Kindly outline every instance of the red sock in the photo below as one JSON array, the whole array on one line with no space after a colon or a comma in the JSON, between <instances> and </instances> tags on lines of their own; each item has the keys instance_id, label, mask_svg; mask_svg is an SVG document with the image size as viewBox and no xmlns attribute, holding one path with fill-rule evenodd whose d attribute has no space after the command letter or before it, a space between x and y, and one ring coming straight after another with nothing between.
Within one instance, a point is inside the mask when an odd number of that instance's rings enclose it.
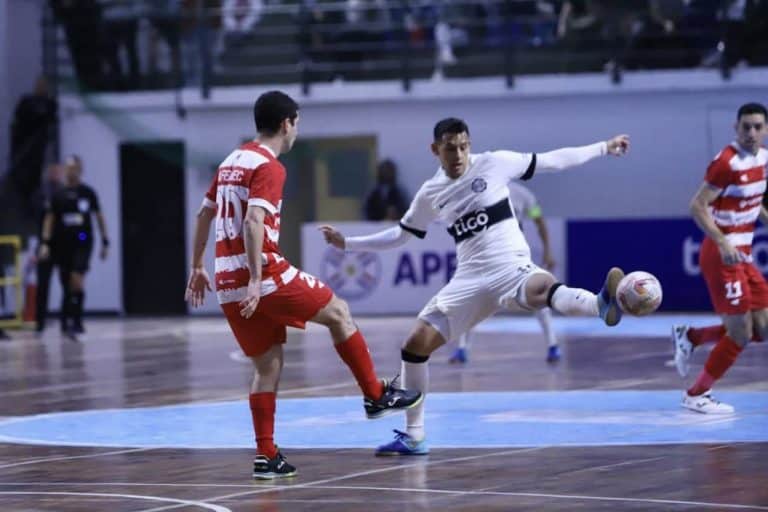
<instances>
[{"instance_id":1,"label":"red sock","mask_svg":"<svg viewBox=\"0 0 768 512\"><path fill-rule=\"evenodd\" d=\"M727 335L720 339L710 354L705 364L705 366L694 385L688 390L688 394L692 396L700 395L711 388L713 383L722 377L733 364L743 349Z\"/></svg>"},{"instance_id":2,"label":"red sock","mask_svg":"<svg viewBox=\"0 0 768 512\"><path fill-rule=\"evenodd\" d=\"M345 341L334 345L341 359L345 362L352 372L364 395L369 398L376 400L380 398L383 392L383 383L377 378L372 359L365 341L360 331L357 331Z\"/></svg>"},{"instance_id":3,"label":"red sock","mask_svg":"<svg viewBox=\"0 0 768 512\"><path fill-rule=\"evenodd\" d=\"M277 449L274 443L274 421L276 406L276 392L262 392L249 394L249 400L258 453L266 456L271 459L275 457L277 453Z\"/></svg>"},{"instance_id":4,"label":"red sock","mask_svg":"<svg viewBox=\"0 0 768 512\"><path fill-rule=\"evenodd\" d=\"M688 340L695 346L707 343L712 343L716 342L726 334L726 329L721 323L720 325L716 325L698 328L690 328L687 333Z\"/></svg>"}]
</instances>

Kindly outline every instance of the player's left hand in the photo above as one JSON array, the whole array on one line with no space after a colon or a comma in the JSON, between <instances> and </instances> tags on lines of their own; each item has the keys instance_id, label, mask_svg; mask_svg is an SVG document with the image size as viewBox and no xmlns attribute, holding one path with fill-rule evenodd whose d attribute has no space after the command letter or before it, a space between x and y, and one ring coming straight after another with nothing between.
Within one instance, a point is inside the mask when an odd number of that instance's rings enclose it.
<instances>
[{"instance_id":1,"label":"player's left hand","mask_svg":"<svg viewBox=\"0 0 768 512\"><path fill-rule=\"evenodd\" d=\"M241 316L247 319L251 317L256 310L260 299L261 284L261 280L255 280L251 279L249 282L246 297L238 304L241 308L240 312Z\"/></svg>"},{"instance_id":2,"label":"player's left hand","mask_svg":"<svg viewBox=\"0 0 768 512\"><path fill-rule=\"evenodd\" d=\"M197 268L193 268L189 278L188 284L185 293L185 300L190 303L193 307L198 307L204 303L205 290L212 291L210 280L206 270L202 267Z\"/></svg>"},{"instance_id":3,"label":"player's left hand","mask_svg":"<svg viewBox=\"0 0 768 512\"><path fill-rule=\"evenodd\" d=\"M630 140L628 135L623 134L614 137L606 142L607 146L607 150L608 154L615 156L623 156L629 151L630 147Z\"/></svg>"},{"instance_id":4,"label":"player's left hand","mask_svg":"<svg viewBox=\"0 0 768 512\"><path fill-rule=\"evenodd\" d=\"M345 238L339 231L328 225L324 225L317 228L322 232L326 242L331 245L339 249L344 250L345 248Z\"/></svg>"},{"instance_id":5,"label":"player's left hand","mask_svg":"<svg viewBox=\"0 0 768 512\"><path fill-rule=\"evenodd\" d=\"M101 250L100 251L100 259L102 260L106 260L108 256L109 250L107 246L102 246Z\"/></svg>"}]
</instances>

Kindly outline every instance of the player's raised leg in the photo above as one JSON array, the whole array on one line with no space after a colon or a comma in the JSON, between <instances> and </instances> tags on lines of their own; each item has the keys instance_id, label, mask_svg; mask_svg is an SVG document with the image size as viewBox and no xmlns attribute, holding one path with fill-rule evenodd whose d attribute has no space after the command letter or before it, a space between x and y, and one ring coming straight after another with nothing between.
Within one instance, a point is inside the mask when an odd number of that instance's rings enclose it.
<instances>
[{"instance_id":1,"label":"player's raised leg","mask_svg":"<svg viewBox=\"0 0 768 512\"><path fill-rule=\"evenodd\" d=\"M417 406L423 399L421 392L408 389L400 389L395 386L395 380L378 379L365 339L353 321L346 302L334 295L328 304L310 320L328 327L334 342L335 347L340 357L350 369L356 380L364 396L364 405L367 417L371 419L378 418L393 412Z\"/></svg>"},{"instance_id":2,"label":"player's raised leg","mask_svg":"<svg viewBox=\"0 0 768 512\"><path fill-rule=\"evenodd\" d=\"M616 292L618 285L625 273L620 269L614 266L608 271L602 289L596 294L584 289L569 287L556 281L554 277L547 272L540 271L530 276L525 283L524 294L524 301L527 306L534 309L549 307L562 314L573 316L592 316L599 317L609 326L613 326L619 323L622 313L616 298ZM510 299L503 297L502 302ZM517 301L517 296L512 298Z\"/></svg>"}]
</instances>

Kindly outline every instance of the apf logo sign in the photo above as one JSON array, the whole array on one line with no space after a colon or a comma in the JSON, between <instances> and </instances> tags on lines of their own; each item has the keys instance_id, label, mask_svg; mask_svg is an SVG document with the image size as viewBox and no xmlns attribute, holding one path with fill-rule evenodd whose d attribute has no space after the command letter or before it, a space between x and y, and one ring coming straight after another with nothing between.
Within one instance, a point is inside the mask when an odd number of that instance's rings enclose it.
<instances>
[{"instance_id":1,"label":"apf logo sign","mask_svg":"<svg viewBox=\"0 0 768 512\"><path fill-rule=\"evenodd\" d=\"M752 247L752 254L754 263L762 274L768 274L768 227L760 227L755 229ZM701 242L697 241L691 236L687 236L684 240L682 249L683 269L686 275L691 276L697 276L701 274L699 262L699 254L701 246Z\"/></svg>"},{"instance_id":2,"label":"apf logo sign","mask_svg":"<svg viewBox=\"0 0 768 512\"><path fill-rule=\"evenodd\" d=\"M357 300L365 298L375 290L380 281L382 273L382 266L380 258L377 254L365 252L349 253L330 247L324 252L321 262L320 277L337 295L346 300Z\"/></svg>"}]
</instances>

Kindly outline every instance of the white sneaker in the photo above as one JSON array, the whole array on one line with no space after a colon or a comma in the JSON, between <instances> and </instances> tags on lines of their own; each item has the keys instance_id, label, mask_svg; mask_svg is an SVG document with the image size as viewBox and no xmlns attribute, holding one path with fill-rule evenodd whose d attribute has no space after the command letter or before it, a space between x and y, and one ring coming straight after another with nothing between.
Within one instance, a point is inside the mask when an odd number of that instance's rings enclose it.
<instances>
[{"instance_id":1,"label":"white sneaker","mask_svg":"<svg viewBox=\"0 0 768 512\"><path fill-rule=\"evenodd\" d=\"M677 371L682 378L686 377L690 369L690 359L694 346L688 339L687 334L690 326L682 324L672 326L671 336L674 352L674 360Z\"/></svg>"},{"instance_id":2,"label":"white sneaker","mask_svg":"<svg viewBox=\"0 0 768 512\"><path fill-rule=\"evenodd\" d=\"M711 391L707 391L702 394L695 396L691 396L685 391L681 406L693 411L705 414L732 414L736 411L733 406L720 402L711 395Z\"/></svg>"}]
</instances>

